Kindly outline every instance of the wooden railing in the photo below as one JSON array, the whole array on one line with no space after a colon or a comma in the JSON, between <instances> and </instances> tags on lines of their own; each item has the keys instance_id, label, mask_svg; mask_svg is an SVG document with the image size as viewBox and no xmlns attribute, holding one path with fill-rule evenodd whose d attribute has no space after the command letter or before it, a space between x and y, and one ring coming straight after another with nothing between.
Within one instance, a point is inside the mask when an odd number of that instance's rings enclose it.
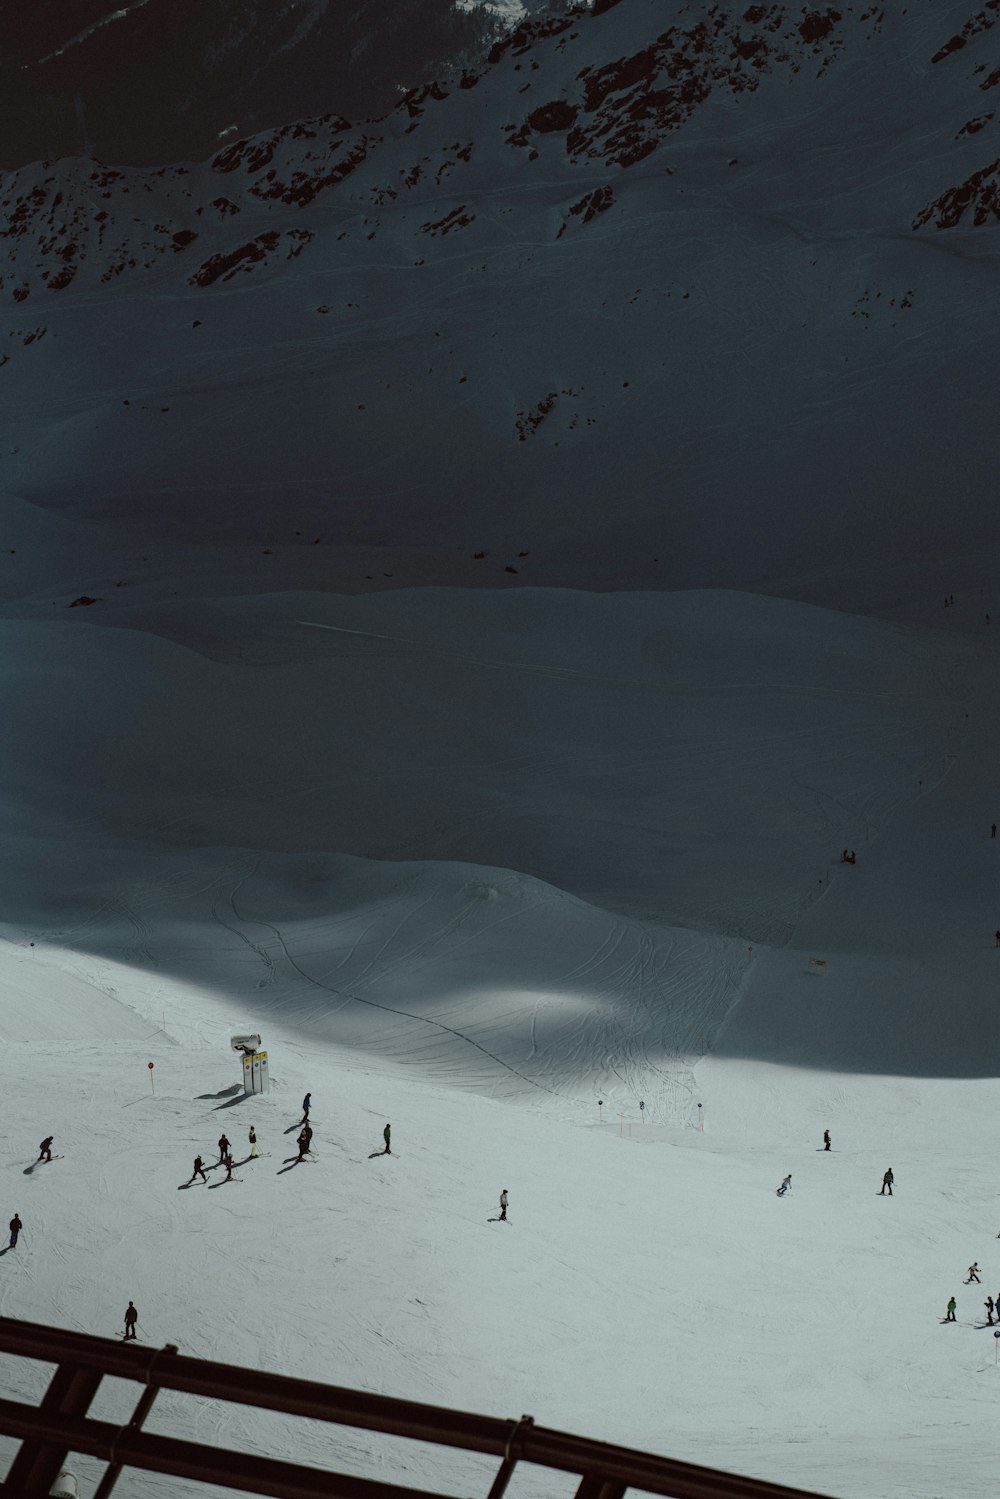
<instances>
[{"instance_id":1,"label":"wooden railing","mask_svg":"<svg viewBox=\"0 0 1000 1499\"><path fill-rule=\"evenodd\" d=\"M57 1365L39 1406L0 1399L0 1435L22 1441L0 1490L4 1499L47 1495L73 1453L88 1455L107 1464L92 1499L106 1499L124 1467L283 1499L448 1499L441 1493L341 1474L331 1470L214 1447L142 1430L159 1389L170 1390L493 1456L501 1461L485 1499L501 1499L519 1461L579 1477L576 1499L623 1499L629 1489L680 1499L818 1499L814 1494L540 1427L531 1416L502 1420L183 1356L172 1346L152 1349L0 1317L0 1353ZM124 1426L89 1418L87 1412L104 1376L134 1381L143 1388L130 1420Z\"/></svg>"}]
</instances>

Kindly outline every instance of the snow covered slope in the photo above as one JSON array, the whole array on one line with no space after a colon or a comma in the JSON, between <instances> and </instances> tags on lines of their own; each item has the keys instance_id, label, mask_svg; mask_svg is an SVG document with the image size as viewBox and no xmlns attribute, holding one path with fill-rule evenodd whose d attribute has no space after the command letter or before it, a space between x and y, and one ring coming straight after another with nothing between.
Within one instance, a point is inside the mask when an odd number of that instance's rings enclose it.
<instances>
[{"instance_id":1,"label":"snow covered slope","mask_svg":"<svg viewBox=\"0 0 1000 1499\"><path fill-rule=\"evenodd\" d=\"M138 172L78 161L36 165L5 177L0 328L0 771L0 1223L19 1211L26 1234L0 1261L0 1312L114 1336L130 1295L148 1344L549 1424L858 1499L980 1499L995 1474L995 1347L979 1307L1000 1284L996 1218L998 807L992 415L994 9L910 3L904 12L620 3L526 23L486 67L413 94L382 122L306 121L225 147L211 162ZM470 1495L489 1487L480 1461L160 1397L152 1427ZM230 1183L186 1184L193 1157L254 1124L267 1153ZM271 1056L273 1092L245 1102L229 1035L259 1029ZM313 1090L317 1157L290 1161L304 1091ZM0 1394L37 1394L45 1371L0 1362ZM129 1476L138 1499L180 1499L180 1486ZM125 1419L134 1393L111 1387L96 1414ZM36 1166L37 1141L52 1132L60 1159ZM526 1474L519 1495L564 1492ZM506 1185L511 1224L488 1222ZM954 1292L959 1325L938 1325Z\"/></svg>"},{"instance_id":2,"label":"snow covered slope","mask_svg":"<svg viewBox=\"0 0 1000 1499\"><path fill-rule=\"evenodd\" d=\"M207 163L134 172L80 160L28 166L4 178L2 485L19 497L126 525L137 510L201 545L223 531L265 549L308 535L326 545L400 544L447 561L447 582L470 583L472 552L486 551L493 582L527 550L522 581L610 587L626 572L633 586L773 586L875 561L892 600L891 569L934 552L965 553L996 541L991 414L998 399L989 318L996 301L993 120L995 12L974 20L965 4L914 5L889 16L870 8L727 7L625 1L523 23L486 68L413 92L386 119L357 126L328 115L228 145Z\"/></svg>"}]
</instances>

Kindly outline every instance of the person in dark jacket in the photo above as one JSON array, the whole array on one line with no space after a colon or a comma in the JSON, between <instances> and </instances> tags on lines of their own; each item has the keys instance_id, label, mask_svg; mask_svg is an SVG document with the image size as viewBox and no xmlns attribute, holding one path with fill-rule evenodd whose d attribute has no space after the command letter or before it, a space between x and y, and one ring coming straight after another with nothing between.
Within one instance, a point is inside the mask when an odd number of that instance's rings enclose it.
<instances>
[{"instance_id":1,"label":"person in dark jacket","mask_svg":"<svg viewBox=\"0 0 1000 1499\"><path fill-rule=\"evenodd\" d=\"M499 1221L507 1221L508 1190L505 1188L501 1190L499 1206L500 1206L499 1217Z\"/></svg>"},{"instance_id":2,"label":"person in dark jacket","mask_svg":"<svg viewBox=\"0 0 1000 1499\"><path fill-rule=\"evenodd\" d=\"M831 1151L831 1138L829 1130L825 1129L823 1133L824 1151Z\"/></svg>"},{"instance_id":3,"label":"person in dark jacket","mask_svg":"<svg viewBox=\"0 0 1000 1499\"><path fill-rule=\"evenodd\" d=\"M995 1307L995 1303L993 1297L988 1295L984 1304L987 1313L988 1325L993 1326L993 1312Z\"/></svg>"},{"instance_id":4,"label":"person in dark jacket","mask_svg":"<svg viewBox=\"0 0 1000 1499\"><path fill-rule=\"evenodd\" d=\"M883 1176L882 1187L879 1195L884 1195L887 1189L889 1196L893 1195L892 1187L894 1179L894 1175L891 1168L888 1168Z\"/></svg>"},{"instance_id":5,"label":"person in dark jacket","mask_svg":"<svg viewBox=\"0 0 1000 1499\"><path fill-rule=\"evenodd\" d=\"M133 1302L130 1299L124 1318L124 1336L125 1340L136 1339L137 1310Z\"/></svg>"},{"instance_id":6,"label":"person in dark jacket","mask_svg":"<svg viewBox=\"0 0 1000 1499\"><path fill-rule=\"evenodd\" d=\"M207 1176L205 1172L202 1157L199 1155L194 1158L192 1176L189 1181L193 1182L198 1175L207 1183Z\"/></svg>"},{"instance_id":7,"label":"person in dark jacket","mask_svg":"<svg viewBox=\"0 0 1000 1499\"><path fill-rule=\"evenodd\" d=\"M309 1116L311 1105L311 1092L307 1092L304 1097L302 1103L303 1117L301 1123L304 1125L308 1123Z\"/></svg>"},{"instance_id":8,"label":"person in dark jacket","mask_svg":"<svg viewBox=\"0 0 1000 1499\"><path fill-rule=\"evenodd\" d=\"M389 1123L386 1123L383 1133L384 1143L384 1153L391 1153L390 1145L391 1127Z\"/></svg>"},{"instance_id":9,"label":"person in dark jacket","mask_svg":"<svg viewBox=\"0 0 1000 1499\"><path fill-rule=\"evenodd\" d=\"M52 1153L51 1148L54 1137L50 1136L44 1139L40 1144L39 1149L40 1150L39 1161L52 1161Z\"/></svg>"},{"instance_id":10,"label":"person in dark jacket","mask_svg":"<svg viewBox=\"0 0 1000 1499\"><path fill-rule=\"evenodd\" d=\"M20 1220L19 1216L16 1212L9 1225L10 1233L10 1247L12 1248L16 1246L19 1234L23 1227L22 1221Z\"/></svg>"},{"instance_id":11,"label":"person in dark jacket","mask_svg":"<svg viewBox=\"0 0 1000 1499\"><path fill-rule=\"evenodd\" d=\"M219 1160L221 1164L224 1161L225 1157L231 1150L231 1146L224 1132L220 1137L218 1142L219 1154Z\"/></svg>"}]
</instances>

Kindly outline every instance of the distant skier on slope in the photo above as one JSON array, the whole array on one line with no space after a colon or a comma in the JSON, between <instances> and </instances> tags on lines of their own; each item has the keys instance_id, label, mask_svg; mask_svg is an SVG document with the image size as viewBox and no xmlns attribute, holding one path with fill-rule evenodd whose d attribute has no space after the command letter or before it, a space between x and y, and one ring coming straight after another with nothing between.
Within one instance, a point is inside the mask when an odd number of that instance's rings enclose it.
<instances>
[{"instance_id":1,"label":"distant skier on slope","mask_svg":"<svg viewBox=\"0 0 1000 1499\"><path fill-rule=\"evenodd\" d=\"M224 1132L220 1137L218 1142L219 1156L219 1163L222 1163L229 1152L231 1148L230 1143Z\"/></svg>"},{"instance_id":2,"label":"distant skier on slope","mask_svg":"<svg viewBox=\"0 0 1000 1499\"><path fill-rule=\"evenodd\" d=\"M887 1189L889 1196L893 1195L893 1187L894 1175L892 1169L888 1168L883 1176L881 1190L879 1195L884 1195Z\"/></svg>"},{"instance_id":3,"label":"distant skier on slope","mask_svg":"<svg viewBox=\"0 0 1000 1499\"><path fill-rule=\"evenodd\" d=\"M984 1303L987 1315L988 1325L993 1326L993 1312L995 1307L995 1303L993 1297L988 1295Z\"/></svg>"},{"instance_id":4,"label":"distant skier on slope","mask_svg":"<svg viewBox=\"0 0 1000 1499\"><path fill-rule=\"evenodd\" d=\"M226 1172L225 1182L233 1179L234 1160L231 1152L227 1152L221 1163L225 1166Z\"/></svg>"},{"instance_id":5,"label":"distant skier on slope","mask_svg":"<svg viewBox=\"0 0 1000 1499\"><path fill-rule=\"evenodd\" d=\"M39 1161L52 1161L52 1153L51 1148L54 1137L48 1136L40 1142L39 1151Z\"/></svg>"},{"instance_id":6,"label":"distant skier on slope","mask_svg":"<svg viewBox=\"0 0 1000 1499\"><path fill-rule=\"evenodd\" d=\"M192 1175L189 1181L193 1182L198 1175L207 1183L207 1176L204 1170L204 1165L202 1156L198 1155L194 1158Z\"/></svg>"},{"instance_id":7,"label":"distant skier on slope","mask_svg":"<svg viewBox=\"0 0 1000 1499\"><path fill-rule=\"evenodd\" d=\"M298 1152L297 1162L303 1160L310 1149L311 1131L307 1125L301 1129L297 1138Z\"/></svg>"},{"instance_id":8,"label":"distant skier on slope","mask_svg":"<svg viewBox=\"0 0 1000 1499\"><path fill-rule=\"evenodd\" d=\"M499 1207L500 1208L498 1221L507 1221L508 1190L505 1187L500 1193Z\"/></svg>"},{"instance_id":9,"label":"distant skier on slope","mask_svg":"<svg viewBox=\"0 0 1000 1499\"><path fill-rule=\"evenodd\" d=\"M248 1139L250 1148L249 1153L251 1158L256 1158L259 1154L257 1146L257 1138L254 1126L252 1124L249 1129Z\"/></svg>"},{"instance_id":10,"label":"distant skier on slope","mask_svg":"<svg viewBox=\"0 0 1000 1499\"><path fill-rule=\"evenodd\" d=\"M9 1225L10 1233L10 1248L16 1247L18 1236L23 1228L23 1224L16 1212Z\"/></svg>"},{"instance_id":11,"label":"distant skier on slope","mask_svg":"<svg viewBox=\"0 0 1000 1499\"><path fill-rule=\"evenodd\" d=\"M136 1339L137 1308L130 1299L124 1318L124 1340Z\"/></svg>"},{"instance_id":12,"label":"distant skier on slope","mask_svg":"<svg viewBox=\"0 0 1000 1499\"><path fill-rule=\"evenodd\" d=\"M829 1130L825 1129L823 1133L824 1151L831 1151L831 1138Z\"/></svg>"},{"instance_id":13,"label":"distant skier on slope","mask_svg":"<svg viewBox=\"0 0 1000 1499\"><path fill-rule=\"evenodd\" d=\"M955 1299L952 1295L948 1302L947 1307L946 1321L952 1322L956 1321L955 1313L957 1304Z\"/></svg>"},{"instance_id":14,"label":"distant skier on slope","mask_svg":"<svg viewBox=\"0 0 1000 1499\"><path fill-rule=\"evenodd\" d=\"M301 1123L304 1125L308 1123L309 1116L311 1105L311 1092L307 1092L304 1097L302 1103L303 1117Z\"/></svg>"},{"instance_id":15,"label":"distant skier on slope","mask_svg":"<svg viewBox=\"0 0 1000 1499\"><path fill-rule=\"evenodd\" d=\"M790 1189L792 1177L790 1173L783 1178L780 1186L777 1190L776 1195L784 1195Z\"/></svg>"},{"instance_id":16,"label":"distant skier on slope","mask_svg":"<svg viewBox=\"0 0 1000 1499\"><path fill-rule=\"evenodd\" d=\"M977 1262L973 1262L968 1268L968 1277L964 1284L969 1284L973 1282L980 1283L979 1267Z\"/></svg>"},{"instance_id":17,"label":"distant skier on slope","mask_svg":"<svg viewBox=\"0 0 1000 1499\"><path fill-rule=\"evenodd\" d=\"M385 1148L383 1153L391 1153L390 1144L391 1127L389 1123L386 1123L383 1134Z\"/></svg>"}]
</instances>

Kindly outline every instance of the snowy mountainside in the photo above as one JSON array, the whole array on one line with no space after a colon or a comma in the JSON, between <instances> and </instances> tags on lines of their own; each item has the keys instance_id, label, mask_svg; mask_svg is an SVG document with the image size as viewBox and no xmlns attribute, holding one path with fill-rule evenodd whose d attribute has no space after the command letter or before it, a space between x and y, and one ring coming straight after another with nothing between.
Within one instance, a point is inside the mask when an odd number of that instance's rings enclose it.
<instances>
[{"instance_id":1,"label":"snowy mountainside","mask_svg":"<svg viewBox=\"0 0 1000 1499\"><path fill-rule=\"evenodd\" d=\"M223 147L209 162L136 171L76 161L28 166L3 178L3 483L13 494L124 525L151 493L164 529L204 543L214 528L273 547L285 531L310 529L328 544L379 546L387 537L458 556L527 549L523 581L609 587L625 569L636 586L753 586L879 561L887 571L936 551L962 552L992 535L990 427L995 375L986 329L993 298L992 10L976 25L963 5L912 7L892 18L865 7L811 11L775 4L743 10L622 0L618 4L528 19L494 47L489 65L413 91L383 120L354 125L337 115L305 120ZM961 446L963 485L954 486L956 443Z\"/></svg>"}]
</instances>

